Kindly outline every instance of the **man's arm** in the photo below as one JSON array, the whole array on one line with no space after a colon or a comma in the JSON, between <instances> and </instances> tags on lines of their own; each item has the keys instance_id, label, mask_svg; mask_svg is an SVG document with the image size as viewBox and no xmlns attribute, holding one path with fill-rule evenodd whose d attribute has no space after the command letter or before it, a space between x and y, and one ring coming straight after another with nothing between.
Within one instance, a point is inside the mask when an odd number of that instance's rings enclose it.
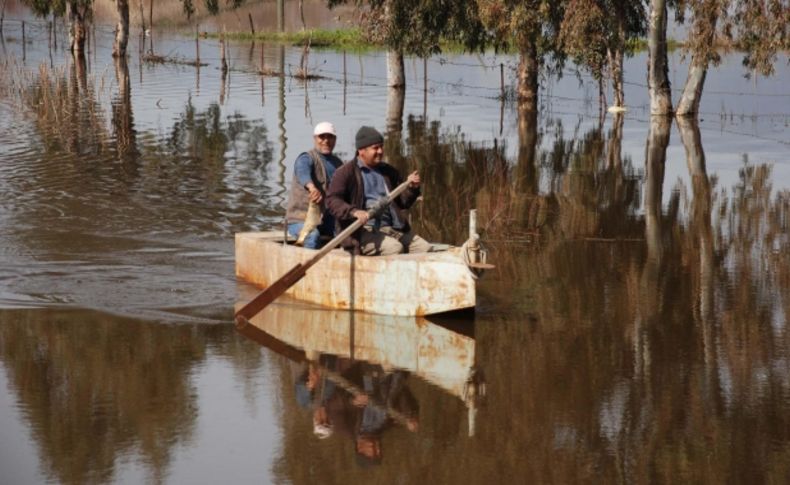
<instances>
[{"instance_id":1,"label":"man's arm","mask_svg":"<svg viewBox=\"0 0 790 485\"><path fill-rule=\"evenodd\" d=\"M421 193L419 176L416 171L409 175L408 179L411 183L407 189L394 200L394 202L400 209L409 209L414 204ZM402 183L402 179L398 170L391 166L388 166L389 176L392 188L396 187Z\"/></svg>"},{"instance_id":2,"label":"man's arm","mask_svg":"<svg viewBox=\"0 0 790 485\"><path fill-rule=\"evenodd\" d=\"M335 218L341 221L346 221L354 218L353 213L357 208L346 202L346 194L349 192L347 186L349 177L353 177L353 171L346 169L347 165L345 165L336 171L328 187L327 194L326 204L329 211Z\"/></svg>"},{"instance_id":3,"label":"man's arm","mask_svg":"<svg viewBox=\"0 0 790 485\"><path fill-rule=\"evenodd\" d=\"M313 165L314 163L312 157L306 152L304 152L298 156L295 162L294 170L297 180L309 193L310 200L315 203L319 203L322 199L322 195L320 191L313 181L312 177Z\"/></svg>"},{"instance_id":4,"label":"man's arm","mask_svg":"<svg viewBox=\"0 0 790 485\"><path fill-rule=\"evenodd\" d=\"M348 221L354 219L359 219L366 223L369 218L367 212L363 208L359 208L345 201L350 198L350 192L349 185L355 174L353 167L348 164L354 163L353 160L336 171L327 191L327 207L332 215L340 221Z\"/></svg>"}]
</instances>

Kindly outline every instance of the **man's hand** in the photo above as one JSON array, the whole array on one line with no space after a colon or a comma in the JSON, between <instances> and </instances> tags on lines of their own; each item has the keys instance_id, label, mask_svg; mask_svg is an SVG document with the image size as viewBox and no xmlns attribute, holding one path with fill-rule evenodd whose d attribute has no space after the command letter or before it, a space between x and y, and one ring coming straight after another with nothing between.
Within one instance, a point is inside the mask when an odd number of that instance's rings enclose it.
<instances>
[{"instance_id":1,"label":"man's hand","mask_svg":"<svg viewBox=\"0 0 790 485\"><path fill-rule=\"evenodd\" d=\"M367 212L363 210L355 210L352 214L356 219L361 221L365 224L369 219L369 217Z\"/></svg>"},{"instance_id":2,"label":"man's hand","mask_svg":"<svg viewBox=\"0 0 790 485\"><path fill-rule=\"evenodd\" d=\"M418 188L420 185L420 181L421 183L420 177L417 171L413 171L407 178L408 183L409 182L411 188Z\"/></svg>"},{"instance_id":3,"label":"man's hand","mask_svg":"<svg viewBox=\"0 0 790 485\"><path fill-rule=\"evenodd\" d=\"M309 200L317 204L321 202L322 198L322 194L312 182L311 182L306 185L306 187L309 193Z\"/></svg>"},{"instance_id":4,"label":"man's hand","mask_svg":"<svg viewBox=\"0 0 790 485\"><path fill-rule=\"evenodd\" d=\"M356 407L364 407L370 402L369 397L365 394L359 394L354 396L352 400L352 404Z\"/></svg>"}]
</instances>

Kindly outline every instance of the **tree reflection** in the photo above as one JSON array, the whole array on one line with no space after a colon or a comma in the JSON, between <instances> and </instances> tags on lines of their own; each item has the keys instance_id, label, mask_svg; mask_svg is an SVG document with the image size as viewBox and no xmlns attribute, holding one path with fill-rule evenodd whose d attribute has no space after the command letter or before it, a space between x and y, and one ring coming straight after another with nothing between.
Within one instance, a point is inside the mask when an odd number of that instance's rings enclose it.
<instances>
[{"instance_id":1,"label":"tree reflection","mask_svg":"<svg viewBox=\"0 0 790 485\"><path fill-rule=\"evenodd\" d=\"M511 238L510 244L493 243L499 274L481 281L481 297L488 312L477 317L478 356L488 375L488 406L478 414L479 431L472 442L457 443L454 452L475 457L451 470L427 471L424 479L465 479L481 475L492 481L517 475L527 481L569 483L584 481L645 483L672 481L781 481L789 470L790 365L786 324L790 308L790 261L786 257L790 244L790 193L772 193L770 166L744 163L738 184L716 192L716 179L708 175L699 126L684 119L677 122L685 150L690 188L680 182L668 188L664 169L670 137L670 121L658 117L649 124L643 172L621 156L623 117L613 118L608 134L597 127L567 138L558 124L552 144L534 143L539 137L526 120L514 160L507 161L505 146L484 147L464 142L462 135L422 119L409 118L407 148L430 161L424 171L428 232L464 239L464 211L476 205L483 223L498 214L491 207L508 208L498 216L508 220L485 235ZM522 204L531 197L544 201L547 217L534 219ZM525 232L536 232L535 239L516 239ZM507 314L502 317L489 313L501 306ZM418 464L419 457L404 457L405 463Z\"/></svg>"},{"instance_id":2,"label":"tree reflection","mask_svg":"<svg viewBox=\"0 0 790 485\"><path fill-rule=\"evenodd\" d=\"M478 338L489 378L489 402L509 402L483 416L480 449L496 449L500 460L517 467L521 477L540 482L570 482L587 481L645 483L677 480L710 481L780 480L788 470L787 393L790 389L789 368L783 349L787 348L786 315L788 261L777 256L788 249L788 194L781 193L771 198L770 168L746 165L730 197L715 198L708 175L698 126L680 122L681 138L686 149L693 201L683 206L683 187L675 188L666 204L662 202L669 123L658 119L651 127L647 142L643 218L635 211L627 212L632 220L643 220L644 240L611 246L607 243L572 245L566 232L548 232L534 258L539 268L551 268L551 272L530 271L530 264L521 274L521 279L538 279L526 296L525 323L506 318L491 325L478 325ZM612 237L631 237L632 233L612 225ZM562 203L557 221L569 216ZM550 469L539 465L551 461ZM534 460L518 459L529 454Z\"/></svg>"},{"instance_id":3,"label":"tree reflection","mask_svg":"<svg viewBox=\"0 0 790 485\"><path fill-rule=\"evenodd\" d=\"M118 93L112 104L112 123L113 133L119 158L127 166L135 168L138 154L131 99L131 91L129 71L126 56L114 58L115 73L118 86Z\"/></svg>"},{"instance_id":4,"label":"tree reflection","mask_svg":"<svg viewBox=\"0 0 790 485\"><path fill-rule=\"evenodd\" d=\"M84 222L82 228L103 222L141 228L163 222L162 217L150 218L147 211L140 213L137 200L118 198L119 194L145 193L147 197L162 200L166 207L158 210L174 217L176 226L188 220L204 221L204 231L216 231L218 224L225 233L235 232L233 228L258 227L278 213L281 207L266 194L276 189L267 183L265 169L273 157L273 144L262 121L248 119L241 114L223 115L220 105L212 104L204 111L198 110L189 98L183 111L165 137L150 133L138 133L134 120L128 67L123 58L115 59L115 72L118 88L111 101L108 124L100 96L86 72L84 58L75 57L67 75L59 70L52 71L42 66L34 84L23 96L35 119L45 153L40 162L50 168L36 171L40 177L57 177L51 181L38 181L42 186L62 188L66 200L84 200L90 202L76 207L61 207L61 211ZM32 213L40 207L48 214L52 213L50 200L26 206L26 213ZM116 158L99 157L108 152L115 152ZM183 212L190 212L189 219L182 216ZM70 223L69 230L80 229ZM138 217L147 218L142 221L134 221Z\"/></svg>"},{"instance_id":5,"label":"tree reflection","mask_svg":"<svg viewBox=\"0 0 790 485\"><path fill-rule=\"evenodd\" d=\"M45 150L50 153L62 150L75 155L95 155L104 152L107 132L104 123L103 112L97 99L95 87L88 77L85 56L77 55L72 57L68 67L68 77L60 68L52 71L42 64L39 69L38 80L34 87L25 94L25 101L35 114L36 120Z\"/></svg>"},{"instance_id":6,"label":"tree reflection","mask_svg":"<svg viewBox=\"0 0 790 485\"><path fill-rule=\"evenodd\" d=\"M150 467L153 481L161 482L166 474L174 445L188 441L193 433L197 411L194 392L189 384L189 370L205 358L205 342L194 337L192 328L145 324L85 313L0 312L0 356L8 373L12 388L25 410L47 474L60 483L112 482L119 457L129 453L139 453Z\"/></svg>"},{"instance_id":7,"label":"tree reflection","mask_svg":"<svg viewBox=\"0 0 790 485\"><path fill-rule=\"evenodd\" d=\"M154 193L168 193L172 196L203 200L207 204L227 209L242 206L257 210L267 205L267 198L262 197L264 169L274 159L273 144L268 138L268 130L260 120L251 120L237 113L223 118L221 106L211 103L205 111L198 110L190 98L181 114L162 143L148 146L144 164L144 168L148 175L143 182L148 185L147 191ZM250 214L238 214L240 224L244 218L249 222ZM268 201L272 211L276 210L273 202ZM234 156L228 160L228 153Z\"/></svg>"}]
</instances>

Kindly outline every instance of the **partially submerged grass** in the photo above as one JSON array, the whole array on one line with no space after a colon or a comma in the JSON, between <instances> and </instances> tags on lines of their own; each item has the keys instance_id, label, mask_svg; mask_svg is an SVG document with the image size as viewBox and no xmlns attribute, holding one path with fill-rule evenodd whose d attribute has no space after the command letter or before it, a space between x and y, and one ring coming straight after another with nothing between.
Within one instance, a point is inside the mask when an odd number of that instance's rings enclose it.
<instances>
[{"instance_id":1,"label":"partially submerged grass","mask_svg":"<svg viewBox=\"0 0 790 485\"><path fill-rule=\"evenodd\" d=\"M203 67L208 65L207 63L203 63L196 60L190 60L172 57L160 56L152 53L148 53L142 56L142 60L147 63L152 64L171 64L184 65L196 67Z\"/></svg>"},{"instance_id":2,"label":"partially submerged grass","mask_svg":"<svg viewBox=\"0 0 790 485\"><path fill-rule=\"evenodd\" d=\"M372 43L364 37L359 29L352 29L340 29L336 30L314 29L295 32L258 32L254 34L247 32L230 32L225 35L226 39L252 41L263 41L301 45L309 45L314 48L331 47L359 51L383 47ZM205 34L209 37L220 37L220 32Z\"/></svg>"},{"instance_id":3,"label":"partially submerged grass","mask_svg":"<svg viewBox=\"0 0 790 485\"><path fill-rule=\"evenodd\" d=\"M227 39L246 41L263 41L303 46L308 44L316 48L331 48L358 51L380 50L387 47L368 39L359 28L333 29L312 29L293 32L257 32L253 34L249 32L229 32L224 35ZM440 44L442 52L460 53L468 51L462 43L444 41ZM630 52L646 51L648 46L646 38L629 40L626 50ZM667 42L667 49L671 51L683 47L682 42L669 38ZM203 32L202 37L219 38L221 32ZM518 52L512 45L499 50L506 53L513 53Z\"/></svg>"}]
</instances>

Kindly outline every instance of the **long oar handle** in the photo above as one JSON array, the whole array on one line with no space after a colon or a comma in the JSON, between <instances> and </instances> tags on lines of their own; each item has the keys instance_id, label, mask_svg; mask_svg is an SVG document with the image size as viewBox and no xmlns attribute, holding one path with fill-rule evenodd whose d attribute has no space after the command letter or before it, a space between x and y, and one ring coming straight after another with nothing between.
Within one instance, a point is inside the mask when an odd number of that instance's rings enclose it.
<instances>
[{"instance_id":1,"label":"long oar handle","mask_svg":"<svg viewBox=\"0 0 790 485\"><path fill-rule=\"evenodd\" d=\"M245 320L249 320L286 291L303 277L307 270L348 237L365 224L365 221L358 219L321 248L310 260L296 265L283 276L257 295L235 313L236 323L241 323ZM391 191L388 195L367 211L369 218L373 217L409 187L411 183L407 180Z\"/></svg>"}]
</instances>

